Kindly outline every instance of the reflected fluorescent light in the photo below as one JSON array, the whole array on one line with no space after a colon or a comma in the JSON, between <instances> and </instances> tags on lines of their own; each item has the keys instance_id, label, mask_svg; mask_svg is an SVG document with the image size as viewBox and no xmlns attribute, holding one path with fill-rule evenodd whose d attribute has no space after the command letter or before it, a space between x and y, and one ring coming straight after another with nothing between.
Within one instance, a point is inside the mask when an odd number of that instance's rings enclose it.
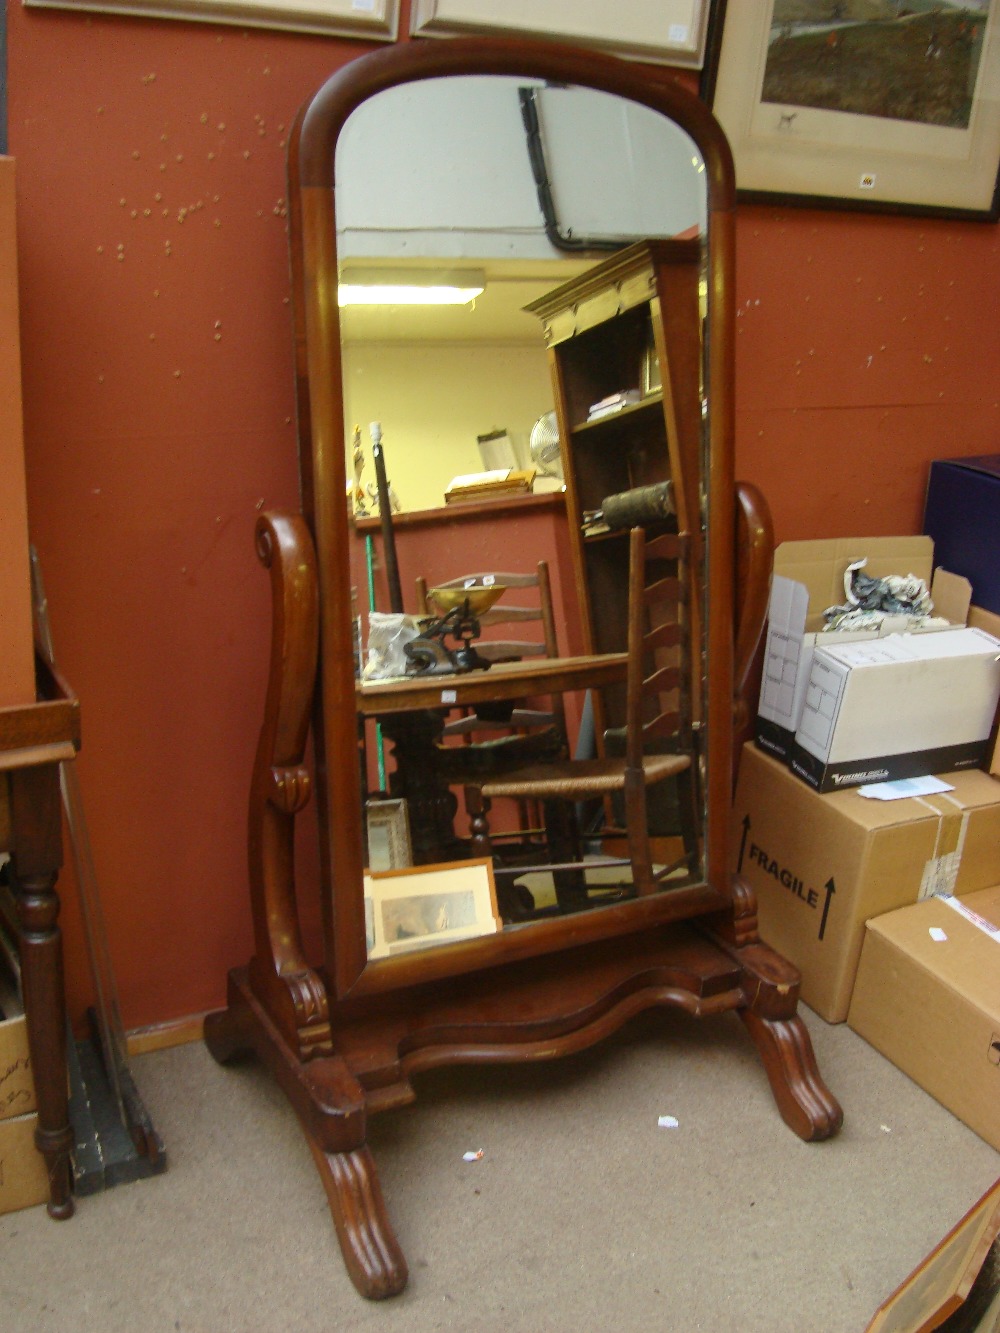
<instances>
[{"instance_id":1,"label":"reflected fluorescent light","mask_svg":"<svg viewBox=\"0 0 1000 1333\"><path fill-rule=\"evenodd\" d=\"M338 290L338 302L340 306L357 305L460 305L469 303L482 293L483 287L430 286L374 285L340 284Z\"/></svg>"},{"instance_id":2,"label":"reflected fluorescent light","mask_svg":"<svg viewBox=\"0 0 1000 1333\"><path fill-rule=\"evenodd\" d=\"M485 274L476 270L462 270L445 273L434 271L391 271L375 270L364 272L348 270L344 273L338 286L338 302L340 306L359 305L467 305L485 290Z\"/></svg>"}]
</instances>

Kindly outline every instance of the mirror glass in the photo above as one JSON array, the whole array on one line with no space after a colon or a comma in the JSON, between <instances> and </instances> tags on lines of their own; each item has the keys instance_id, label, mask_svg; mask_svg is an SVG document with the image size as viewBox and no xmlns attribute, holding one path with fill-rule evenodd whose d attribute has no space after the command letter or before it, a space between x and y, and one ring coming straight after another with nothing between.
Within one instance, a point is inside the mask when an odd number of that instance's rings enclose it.
<instances>
[{"instance_id":1,"label":"mirror glass","mask_svg":"<svg viewBox=\"0 0 1000 1333\"><path fill-rule=\"evenodd\" d=\"M378 513L370 425L379 422L389 477L401 517L396 534L404 536L407 516L441 508L449 485L494 467L536 471L534 491L562 495L566 470L557 447L541 448L541 424L553 421L557 395L551 362L552 320L532 306L641 241L683 237L697 256L706 230L707 198L703 160L692 138L658 112L602 91L492 74L413 81L378 93L352 112L336 140L335 186L348 498L359 512ZM446 941L487 930L476 879L425 884L427 903L394 905L386 919L414 918L398 938ZM479 293L456 305L411 304L397 292L364 304L345 304L345 291L379 283L452 285ZM623 687L616 703L595 708L566 698L570 753L584 753L622 707ZM609 434L601 448L630 462L604 470L613 491L645 482L640 450L624 430ZM408 786L392 782L394 725L390 718L378 740L390 775L369 756L368 788L395 797ZM441 529L455 576L481 570L475 551L466 548L460 524ZM466 814L460 805L455 816L456 845L412 858L453 864L468 855ZM579 623L578 589L565 579L554 612L560 646L569 622ZM669 782L660 801L650 801L652 833L677 834ZM653 339L646 306L622 326L636 358ZM695 294L684 335L702 356L703 304L699 297L700 261L696 259ZM702 695L704 607L693 612L695 712ZM582 812L599 851L600 831L621 813L598 802ZM410 810L381 809L373 837L384 848L383 819L421 818L410 799ZM696 498L697 512L686 515L701 560L705 516ZM428 709L423 744L434 743L435 728L454 714ZM531 571L538 556L512 549L506 569ZM375 943L369 929L369 956L391 951L384 935ZM619 603L626 594L627 563L618 558ZM702 495L704 476L687 478L689 494ZM547 887L531 881L535 904L547 902ZM412 587L403 582L403 609L413 612ZM525 811L500 813L497 823L524 818ZM702 418L700 378L696 370L697 417ZM361 586L358 601L371 607L370 589ZM455 921L443 926L449 902ZM369 752L375 742L369 718Z\"/></svg>"},{"instance_id":2,"label":"mirror glass","mask_svg":"<svg viewBox=\"0 0 1000 1333\"><path fill-rule=\"evenodd\" d=\"M348 444L355 424L380 420L392 458L392 484L403 512L439 507L453 477L484 470L476 438L505 427L519 463L528 467L530 428L554 404L540 321L523 308L626 243L646 237L684 235L704 229L706 195L701 158L689 137L657 112L606 93L501 76L468 76L420 81L394 87L369 99L350 116L337 141L335 172L338 258L343 282L359 277L449 274L468 269L486 287L470 304L447 306L384 304L343 307L341 314ZM547 227L534 170L545 173L553 206ZM369 463L364 484L374 480Z\"/></svg>"}]
</instances>

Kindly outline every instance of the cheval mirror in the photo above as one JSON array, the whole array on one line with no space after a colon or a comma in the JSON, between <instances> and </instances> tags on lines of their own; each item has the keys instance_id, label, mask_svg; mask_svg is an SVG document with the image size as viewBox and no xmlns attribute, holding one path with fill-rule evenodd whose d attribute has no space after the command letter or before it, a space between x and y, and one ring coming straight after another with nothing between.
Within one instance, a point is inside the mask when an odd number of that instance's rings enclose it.
<instances>
[{"instance_id":1,"label":"cheval mirror","mask_svg":"<svg viewBox=\"0 0 1000 1333\"><path fill-rule=\"evenodd\" d=\"M770 526L762 499L733 475L734 177L728 145L706 106L672 79L617 59L556 44L460 39L404 44L360 58L335 73L301 111L289 146L290 219L302 512L261 514L256 549L271 578L273 620L269 685L250 798L249 870L256 953L230 975L227 1008L206 1020L206 1042L220 1062L255 1051L290 1098L319 1168L351 1280L367 1298L397 1294L408 1278L365 1136L368 1115L414 1101L413 1075L448 1063L533 1061L584 1049L650 1006L677 1006L700 1020L735 1010L759 1053L783 1120L806 1141L835 1134L843 1114L821 1079L798 1006L799 974L758 938L753 893L733 874L729 826L736 732L747 720L742 690L760 633L770 570ZM571 571L552 616L569 656L519 657L469 669L446 652L429 672L415 659L389 680L358 678L351 565L356 539L348 465L356 415L385 355L397 388L409 355L442 421L471 390L447 349L482 350L490 384L518 375L512 335L476 332L504 297L516 303L517 341L531 342L529 377L558 430L563 484L552 497ZM441 733L453 710L542 697L567 700L559 750L483 774L454 769ZM403 340L409 309L341 310L339 288L363 267L382 275L446 270L483 293L470 305L442 313L432 352ZM377 870L368 865L366 744L377 722L395 739L390 786L414 827L414 865ZM487 827L515 797L536 798L543 813L542 861L528 877ZM414 411L387 430L384 462L421 448L409 475L430 474L443 447ZM648 669L671 723L665 743L644 748L640 681ZM431 518L452 573L476 567L449 505ZM318 814L319 871L296 870L296 817L312 801ZM645 581L648 555L660 556L654 584L680 608L670 623L645 614L658 600ZM307 894L319 896L320 939L307 949L298 906ZM680 811L680 834L655 798L660 784ZM584 839L573 819L598 812ZM427 819L427 784L442 796Z\"/></svg>"}]
</instances>

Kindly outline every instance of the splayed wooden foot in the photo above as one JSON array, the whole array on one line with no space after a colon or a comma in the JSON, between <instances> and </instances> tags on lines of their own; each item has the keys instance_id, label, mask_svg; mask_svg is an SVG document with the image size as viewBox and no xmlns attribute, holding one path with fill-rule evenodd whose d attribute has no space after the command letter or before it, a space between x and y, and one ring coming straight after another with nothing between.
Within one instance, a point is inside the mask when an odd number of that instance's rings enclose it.
<instances>
[{"instance_id":1,"label":"splayed wooden foot","mask_svg":"<svg viewBox=\"0 0 1000 1333\"><path fill-rule=\"evenodd\" d=\"M368 1299L382 1299L398 1294L406 1284L408 1276L407 1265L388 1218L374 1160L367 1146L346 1152L325 1152L308 1133L306 1137L313 1154L325 1190L347 1270L358 1291Z\"/></svg>"},{"instance_id":2,"label":"splayed wooden foot","mask_svg":"<svg viewBox=\"0 0 1000 1333\"><path fill-rule=\"evenodd\" d=\"M797 1135L808 1142L832 1137L839 1129L843 1120L842 1109L820 1077L809 1033L799 1016L774 1020L762 1018L749 1009L740 1009L740 1016L759 1052L782 1118Z\"/></svg>"}]
</instances>

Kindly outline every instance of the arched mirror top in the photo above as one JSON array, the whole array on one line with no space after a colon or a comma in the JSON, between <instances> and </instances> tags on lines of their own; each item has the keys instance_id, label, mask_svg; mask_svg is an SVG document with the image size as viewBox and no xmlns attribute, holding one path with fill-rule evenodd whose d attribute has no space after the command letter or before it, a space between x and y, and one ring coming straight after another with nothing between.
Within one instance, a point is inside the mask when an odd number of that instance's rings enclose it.
<instances>
[{"instance_id":1,"label":"arched mirror top","mask_svg":"<svg viewBox=\"0 0 1000 1333\"><path fill-rule=\"evenodd\" d=\"M692 92L658 71L555 44L456 39L403 45L356 60L333 75L303 108L294 127L289 154L289 188L303 509L316 546L319 607L319 687L314 719L323 858L326 973L339 996L434 979L631 931L673 917L669 892L561 918L373 961L363 898L362 792L356 759L358 734L345 463L345 355L357 325L338 306L338 287L351 263L519 263L547 280L547 296L521 301L518 318L533 320L539 341L556 338L546 301L557 299L567 275L596 272L646 247L656 266L666 238L683 238L695 276L686 289L690 401L671 409L688 416L689 453L698 460L685 479L698 575L694 620L695 686L704 843L699 878L689 894L688 915L718 908L726 879L724 822L729 792L732 701L732 254L733 168L727 142L710 112ZM628 315L637 359L650 331ZM556 217L546 216L547 174L555 180ZM545 126L545 144L532 144L533 127ZM500 160L514 168L500 177Z\"/></svg>"},{"instance_id":2,"label":"arched mirror top","mask_svg":"<svg viewBox=\"0 0 1000 1333\"><path fill-rule=\"evenodd\" d=\"M693 93L663 72L557 43L512 42L498 39L454 39L440 43L407 43L382 50L352 62L333 74L301 109L290 141L289 168L292 186L333 188L336 145L346 120L357 107L380 92L420 80L452 76L493 75L594 88L658 111L688 133L705 159L710 211L718 213L734 207L735 191L732 157L725 135L705 104Z\"/></svg>"}]
</instances>

